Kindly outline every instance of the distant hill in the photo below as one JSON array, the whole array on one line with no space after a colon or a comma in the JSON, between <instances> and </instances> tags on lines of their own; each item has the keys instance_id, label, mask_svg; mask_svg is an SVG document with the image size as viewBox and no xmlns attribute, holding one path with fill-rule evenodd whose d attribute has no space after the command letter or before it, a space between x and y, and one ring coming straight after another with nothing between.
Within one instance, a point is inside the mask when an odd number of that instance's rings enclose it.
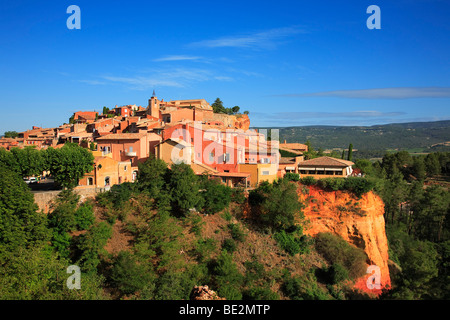
<instances>
[{"instance_id":1,"label":"distant hill","mask_svg":"<svg viewBox=\"0 0 450 320\"><path fill-rule=\"evenodd\" d=\"M425 122L397 123L383 125L365 126L304 126L269 128L257 128L260 129L279 129L280 141L295 142L305 143L308 139L316 150L320 148L325 150L336 149L347 149L351 142L361 157L364 153L370 156L379 156L388 150L407 150L413 153L440 151L450 151L450 120L445 121Z\"/></svg>"}]
</instances>

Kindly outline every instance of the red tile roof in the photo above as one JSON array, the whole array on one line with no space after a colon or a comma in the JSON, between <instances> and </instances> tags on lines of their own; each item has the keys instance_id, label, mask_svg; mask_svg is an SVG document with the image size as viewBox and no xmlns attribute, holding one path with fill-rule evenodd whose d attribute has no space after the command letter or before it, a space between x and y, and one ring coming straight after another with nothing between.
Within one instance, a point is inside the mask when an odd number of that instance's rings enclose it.
<instances>
[{"instance_id":1,"label":"red tile roof","mask_svg":"<svg viewBox=\"0 0 450 320\"><path fill-rule=\"evenodd\" d=\"M350 161L334 158L324 156L326 157L321 157L308 160L300 162L299 166L303 167L304 166L320 166L327 167L325 166L336 167L346 167L354 165L354 163Z\"/></svg>"},{"instance_id":2,"label":"red tile roof","mask_svg":"<svg viewBox=\"0 0 450 320\"><path fill-rule=\"evenodd\" d=\"M97 140L135 140L140 139L145 136L146 136L146 133L122 133L118 134L109 134L105 136L97 138Z\"/></svg>"}]
</instances>

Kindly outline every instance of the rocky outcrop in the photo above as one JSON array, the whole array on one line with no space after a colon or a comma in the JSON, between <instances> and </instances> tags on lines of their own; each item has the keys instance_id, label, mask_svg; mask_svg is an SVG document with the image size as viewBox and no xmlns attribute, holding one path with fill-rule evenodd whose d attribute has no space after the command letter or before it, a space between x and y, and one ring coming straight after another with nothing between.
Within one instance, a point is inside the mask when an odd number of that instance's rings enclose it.
<instances>
[{"instance_id":1,"label":"rocky outcrop","mask_svg":"<svg viewBox=\"0 0 450 320\"><path fill-rule=\"evenodd\" d=\"M190 296L190 300L227 300L224 298L220 298L215 291L214 291L210 289L206 285L204 286L195 286L192 291Z\"/></svg>"},{"instance_id":2,"label":"rocky outcrop","mask_svg":"<svg viewBox=\"0 0 450 320\"><path fill-rule=\"evenodd\" d=\"M385 232L384 209L384 204L381 198L372 192L366 193L359 199L351 193L344 191L327 192L316 186L303 186L299 185L299 197L306 206L303 211L307 220L309 220L305 233L313 236L321 232L331 232L340 236L351 244L364 250L368 257L368 265L376 265L380 271L380 276L381 288L390 287L391 284L388 265L388 248L387 237ZM381 294L381 290L373 289L369 289L367 285L367 279L373 275L368 274L356 282L355 287L369 293Z\"/></svg>"}]
</instances>

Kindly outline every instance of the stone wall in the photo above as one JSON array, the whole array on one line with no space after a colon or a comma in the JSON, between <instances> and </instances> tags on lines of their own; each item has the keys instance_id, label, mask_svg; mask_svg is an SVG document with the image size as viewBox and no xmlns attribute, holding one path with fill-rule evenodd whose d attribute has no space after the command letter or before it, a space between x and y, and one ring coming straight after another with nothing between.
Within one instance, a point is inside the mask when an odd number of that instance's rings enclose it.
<instances>
[{"instance_id":1,"label":"stone wall","mask_svg":"<svg viewBox=\"0 0 450 320\"><path fill-rule=\"evenodd\" d=\"M51 204L61 191L57 190L58 191L46 191L34 192L34 196L35 202L38 206L40 211L41 210L46 214L51 212ZM75 192L80 195L80 202L82 202L88 198L94 198L97 193L103 191L103 189L92 186L93 187L84 187L80 188L80 187L74 189Z\"/></svg>"}]
</instances>

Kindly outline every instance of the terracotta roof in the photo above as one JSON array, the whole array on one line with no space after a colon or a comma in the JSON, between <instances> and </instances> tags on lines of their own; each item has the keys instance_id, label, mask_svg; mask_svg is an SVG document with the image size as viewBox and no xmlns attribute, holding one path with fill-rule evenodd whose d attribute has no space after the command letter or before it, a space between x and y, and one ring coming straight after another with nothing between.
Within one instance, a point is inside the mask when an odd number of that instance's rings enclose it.
<instances>
[{"instance_id":1,"label":"terracotta roof","mask_svg":"<svg viewBox=\"0 0 450 320\"><path fill-rule=\"evenodd\" d=\"M251 176L251 174L250 173L240 172L218 172L220 173L213 174L213 176L224 177L230 177L247 178Z\"/></svg>"},{"instance_id":2,"label":"terracotta roof","mask_svg":"<svg viewBox=\"0 0 450 320\"><path fill-rule=\"evenodd\" d=\"M308 146L304 144L298 143L280 143L279 146L281 148L283 148L295 150L303 150L307 151L308 150Z\"/></svg>"},{"instance_id":3,"label":"terracotta roof","mask_svg":"<svg viewBox=\"0 0 450 320\"><path fill-rule=\"evenodd\" d=\"M109 134L105 136L97 138L97 140L132 140L139 139L145 136L147 134L145 133L122 133L118 134Z\"/></svg>"},{"instance_id":4,"label":"terracotta roof","mask_svg":"<svg viewBox=\"0 0 450 320\"><path fill-rule=\"evenodd\" d=\"M324 156L326 157L321 157L308 160L300 162L298 165L300 166L298 167L309 166L321 166L326 167L324 166L337 167L346 167L354 165L354 163L350 161L335 158Z\"/></svg>"},{"instance_id":5,"label":"terracotta roof","mask_svg":"<svg viewBox=\"0 0 450 320\"><path fill-rule=\"evenodd\" d=\"M279 162L279 164L294 164L295 162L295 158L293 157L280 157Z\"/></svg>"},{"instance_id":6,"label":"terracotta roof","mask_svg":"<svg viewBox=\"0 0 450 320\"><path fill-rule=\"evenodd\" d=\"M195 173L196 174L201 174L205 173L212 174L216 174L220 172L217 170L207 165L196 161L196 162L190 164L190 166Z\"/></svg>"}]
</instances>

